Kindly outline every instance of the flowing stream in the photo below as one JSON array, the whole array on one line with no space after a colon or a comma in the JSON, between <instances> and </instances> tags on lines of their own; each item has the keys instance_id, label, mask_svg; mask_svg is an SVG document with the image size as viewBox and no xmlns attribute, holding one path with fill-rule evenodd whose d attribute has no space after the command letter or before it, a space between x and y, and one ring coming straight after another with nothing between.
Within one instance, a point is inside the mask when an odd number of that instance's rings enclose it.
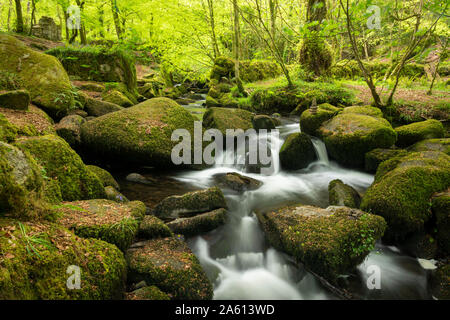
<instances>
[{"instance_id":1,"label":"flowing stream","mask_svg":"<svg viewBox=\"0 0 450 320\"><path fill-rule=\"evenodd\" d=\"M233 165L219 164L214 167L200 171L183 171L171 177L180 183L196 189L208 188L214 185L213 176L220 173L236 172L263 181L263 186L257 190L240 193L224 190L229 208L228 223L204 236L188 239L188 244L199 259L208 276L214 284L214 298L219 300L226 299L294 299L337 299L313 275L304 270L302 266L295 263L292 258L270 247L265 240L263 232L254 213L257 210L267 210L289 204L315 205L326 208L328 204L328 184L335 179L340 179L362 193L372 184L374 177L368 174L343 168L329 160L325 146L319 139L312 139L319 160L306 169L293 172L284 172L279 165L278 151L287 136L300 130L298 122L283 120L283 124L278 128L280 137L268 136L273 157L273 175L248 174L244 165ZM427 281L428 271L422 268L417 259L408 256L395 247L388 247L378 243L375 249L357 269L356 273L342 276L348 281L351 291L361 298L368 299L430 299ZM369 290L366 283L369 276L368 268L374 265L380 269L381 281L381 290ZM235 150L223 154L224 158L236 159ZM197 108L202 104L187 106Z\"/></svg>"}]
</instances>

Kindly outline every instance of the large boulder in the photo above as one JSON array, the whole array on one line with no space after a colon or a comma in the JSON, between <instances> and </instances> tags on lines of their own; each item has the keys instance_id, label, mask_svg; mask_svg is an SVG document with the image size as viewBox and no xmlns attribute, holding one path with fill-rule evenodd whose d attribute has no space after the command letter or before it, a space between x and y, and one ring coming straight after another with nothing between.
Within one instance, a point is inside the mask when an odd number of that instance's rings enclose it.
<instances>
[{"instance_id":1,"label":"large boulder","mask_svg":"<svg viewBox=\"0 0 450 320\"><path fill-rule=\"evenodd\" d=\"M376 241L381 238L386 227L386 223L382 217L366 213L359 210L343 207L331 207L324 209L308 206L288 206L272 212L257 214L267 238L274 247L291 255L310 269L332 282L336 281L337 277L351 271L362 262L374 247Z\"/></svg>"},{"instance_id":2,"label":"large boulder","mask_svg":"<svg viewBox=\"0 0 450 320\"><path fill-rule=\"evenodd\" d=\"M2 255L0 259L0 300L102 300L121 299L125 290L126 264L123 253L115 246L99 240L79 238L60 225L37 222L19 223L13 220L0 219L0 248L2 248ZM77 269L80 273L80 289L71 286L76 284Z\"/></svg>"},{"instance_id":3,"label":"large boulder","mask_svg":"<svg viewBox=\"0 0 450 320\"><path fill-rule=\"evenodd\" d=\"M432 211L436 219L437 240L441 249L448 255L450 255L450 189L447 189L446 192L441 193L434 196L432 200Z\"/></svg>"},{"instance_id":4,"label":"large boulder","mask_svg":"<svg viewBox=\"0 0 450 320\"><path fill-rule=\"evenodd\" d=\"M159 203L154 209L154 215L164 220L171 220L181 218L187 218L195 216L199 214L222 208L227 208L226 201L221 190L216 187L199 191L191 192L181 196L170 196Z\"/></svg>"},{"instance_id":5,"label":"large boulder","mask_svg":"<svg viewBox=\"0 0 450 320\"><path fill-rule=\"evenodd\" d=\"M203 127L206 129L218 129L223 135L225 138L227 129L236 130L241 129L245 131L253 128L252 120L254 116L249 112L241 109L223 108L209 108L204 115L203 122Z\"/></svg>"},{"instance_id":6,"label":"large boulder","mask_svg":"<svg viewBox=\"0 0 450 320\"><path fill-rule=\"evenodd\" d=\"M306 168L308 165L317 160L317 156L311 138L307 134L303 133L294 133L288 137L280 150L279 156L281 165L284 169L291 170L297 170Z\"/></svg>"},{"instance_id":7,"label":"large boulder","mask_svg":"<svg viewBox=\"0 0 450 320\"><path fill-rule=\"evenodd\" d=\"M313 136L320 136L319 128L321 127L323 123L331 119L338 113L343 109L335 107L329 104L325 103L318 106L317 110L318 111L314 113L309 109L305 111L301 114L300 121L300 127L302 132L309 134Z\"/></svg>"},{"instance_id":8,"label":"large boulder","mask_svg":"<svg viewBox=\"0 0 450 320\"><path fill-rule=\"evenodd\" d=\"M64 201L71 201L104 198L106 195L102 184L98 177L87 168L78 154L60 137L51 135L46 136L23 138L17 140L15 145L23 151L29 152L43 169L46 176L57 180L61 190Z\"/></svg>"},{"instance_id":9,"label":"large boulder","mask_svg":"<svg viewBox=\"0 0 450 320\"><path fill-rule=\"evenodd\" d=\"M93 238L105 241L115 245L120 249L124 251L131 245L138 231L139 223L145 214L146 208L144 204L138 201L121 204L108 200L89 200L85 201L67 202L58 207L59 216L58 223L73 231L78 236L85 238Z\"/></svg>"},{"instance_id":10,"label":"large boulder","mask_svg":"<svg viewBox=\"0 0 450 320\"><path fill-rule=\"evenodd\" d=\"M274 130L276 126L276 121L273 120L270 116L264 115L256 115L253 119L252 123L255 130L264 130L262 129L269 130Z\"/></svg>"},{"instance_id":11,"label":"large boulder","mask_svg":"<svg viewBox=\"0 0 450 320\"><path fill-rule=\"evenodd\" d=\"M88 98L86 102L85 109L89 116L98 117L102 116L106 114L122 110L124 108L117 104L105 101L97 100L99 99Z\"/></svg>"},{"instance_id":12,"label":"large boulder","mask_svg":"<svg viewBox=\"0 0 450 320\"><path fill-rule=\"evenodd\" d=\"M20 83L20 87L29 91L33 103L41 107L53 117L61 118L65 115L67 111L73 107L74 103L74 99L72 87L68 76L60 62L54 57L30 49L14 37L4 34L0 34L0 61L2 61L0 71L16 74Z\"/></svg>"},{"instance_id":13,"label":"large boulder","mask_svg":"<svg viewBox=\"0 0 450 320\"><path fill-rule=\"evenodd\" d=\"M155 216L151 215L146 215L143 219L139 227L138 234L140 238L148 240L156 238L162 238L169 237L173 236L172 232L166 224L161 220Z\"/></svg>"},{"instance_id":14,"label":"large boulder","mask_svg":"<svg viewBox=\"0 0 450 320\"><path fill-rule=\"evenodd\" d=\"M42 110L34 105L30 105L27 111L19 110L6 109L0 107L0 112L3 116L7 118L9 122L17 128L18 135L23 136L35 136L52 134L56 134L54 126L54 121Z\"/></svg>"},{"instance_id":15,"label":"large boulder","mask_svg":"<svg viewBox=\"0 0 450 320\"><path fill-rule=\"evenodd\" d=\"M444 138L445 134L445 130L443 124L437 120L432 119L407 125L399 127L395 129L398 135L397 146L404 148L404 147L408 147L422 140L440 138Z\"/></svg>"},{"instance_id":16,"label":"large boulder","mask_svg":"<svg viewBox=\"0 0 450 320\"><path fill-rule=\"evenodd\" d=\"M450 155L450 138L444 138L442 139L429 139L421 141L415 144L408 148L408 151L412 152L431 151L439 151L444 153L448 155Z\"/></svg>"},{"instance_id":17,"label":"large boulder","mask_svg":"<svg viewBox=\"0 0 450 320\"><path fill-rule=\"evenodd\" d=\"M17 90L13 91L10 91L2 93L0 91L0 107L5 108L16 110L24 110L24 111L28 110L29 105L31 100L29 92L26 90Z\"/></svg>"},{"instance_id":18,"label":"large boulder","mask_svg":"<svg viewBox=\"0 0 450 320\"><path fill-rule=\"evenodd\" d=\"M106 187L110 186L118 190L120 190L120 186L113 176L106 170L94 165L88 165L87 168L92 172L99 178L102 183L104 187Z\"/></svg>"},{"instance_id":19,"label":"large boulder","mask_svg":"<svg viewBox=\"0 0 450 320\"><path fill-rule=\"evenodd\" d=\"M174 300L210 300L213 296L213 291L212 286L201 266L198 260L185 243L174 238L167 238L163 239L155 239L134 245L127 251L126 256L128 267L128 281L135 283L144 281L149 285L155 285L163 291L171 295Z\"/></svg>"},{"instance_id":20,"label":"large boulder","mask_svg":"<svg viewBox=\"0 0 450 320\"><path fill-rule=\"evenodd\" d=\"M79 146L81 142L81 126L86 120L82 117L78 115L72 115L65 117L55 126L56 132L59 136L65 140L71 147L75 148Z\"/></svg>"},{"instance_id":21,"label":"large boulder","mask_svg":"<svg viewBox=\"0 0 450 320\"><path fill-rule=\"evenodd\" d=\"M203 234L211 231L216 229L222 225L225 224L227 215L227 210L223 208L197 215L193 217L189 218L179 218L175 220L168 223L168 227L176 234L181 234L187 237L191 237Z\"/></svg>"},{"instance_id":22,"label":"large boulder","mask_svg":"<svg viewBox=\"0 0 450 320\"><path fill-rule=\"evenodd\" d=\"M434 193L446 190L450 185L450 157L443 153L437 152L421 152L409 154L403 157L399 157L383 162L378 169L374 183L367 191L362 200L361 209L384 217L389 225L386 234L386 240L402 240L409 234L423 229L425 223L431 219L430 200Z\"/></svg>"},{"instance_id":23,"label":"large boulder","mask_svg":"<svg viewBox=\"0 0 450 320\"><path fill-rule=\"evenodd\" d=\"M359 208L361 201L361 197L357 191L352 187L344 183L340 180L334 180L330 182L328 190L329 190L329 204L332 206L345 206L351 208Z\"/></svg>"},{"instance_id":24,"label":"large boulder","mask_svg":"<svg viewBox=\"0 0 450 320\"><path fill-rule=\"evenodd\" d=\"M107 92L102 95L103 101L107 102L108 103L117 105L123 108L128 108L134 105L134 104L126 95L121 92L117 90L112 90L108 92Z\"/></svg>"},{"instance_id":25,"label":"large boulder","mask_svg":"<svg viewBox=\"0 0 450 320\"><path fill-rule=\"evenodd\" d=\"M36 162L26 153L11 145L0 141L0 215L7 212L16 217L34 217L39 213L33 210L34 199L40 195L43 184L43 180L40 173L40 169Z\"/></svg>"},{"instance_id":26,"label":"large boulder","mask_svg":"<svg viewBox=\"0 0 450 320\"><path fill-rule=\"evenodd\" d=\"M331 157L338 161L340 164L353 167L363 167L365 160L365 154L370 151L379 148L389 148L395 144L397 137L396 133L393 129L388 121L382 118L356 113L345 113L337 116L322 125L319 130Z\"/></svg>"},{"instance_id":27,"label":"large boulder","mask_svg":"<svg viewBox=\"0 0 450 320\"><path fill-rule=\"evenodd\" d=\"M381 163L388 160L399 156L403 156L407 155L408 151L401 149L382 149L378 148L380 149L375 149L365 154L365 171L372 173L376 173L378 168Z\"/></svg>"},{"instance_id":28,"label":"large boulder","mask_svg":"<svg viewBox=\"0 0 450 320\"><path fill-rule=\"evenodd\" d=\"M194 126L195 118L186 110L170 99L164 98L155 98L144 102L130 108L108 114L85 123L82 127L82 141L85 148L92 153L103 158L110 158L116 161L153 166L174 167L171 158L172 148L178 144L170 139L175 129L186 129L194 138Z\"/></svg>"}]
</instances>

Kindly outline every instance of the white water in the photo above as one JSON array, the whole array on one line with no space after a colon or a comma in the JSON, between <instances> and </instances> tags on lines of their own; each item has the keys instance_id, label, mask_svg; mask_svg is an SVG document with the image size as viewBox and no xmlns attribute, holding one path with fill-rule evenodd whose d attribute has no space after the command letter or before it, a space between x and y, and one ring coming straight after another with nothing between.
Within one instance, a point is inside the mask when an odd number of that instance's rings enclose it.
<instances>
[{"instance_id":1,"label":"white water","mask_svg":"<svg viewBox=\"0 0 450 320\"><path fill-rule=\"evenodd\" d=\"M201 171L184 172L175 178L201 188L213 186L213 176L219 173L236 172L259 180L264 183L260 189L242 194L226 193L227 202L229 207L229 217L226 225L203 237L197 237L189 240L189 244L214 284L214 299L333 299L334 297L323 288L314 277L295 264L290 257L271 248L267 249L263 234L253 210L273 208L289 203L300 203L324 207L328 206L328 184L335 179L340 179L362 193L373 183L373 176L353 170L344 169L329 161L325 146L320 140L314 138L313 142L319 160L306 169L293 172L283 172L279 166L278 150L271 149L274 156L274 173L269 176L245 173L245 166L218 165L212 168ZM361 286L357 291L366 298L423 298L426 291L426 274L415 259L406 257L386 247L379 246L358 269ZM368 277L366 270L372 263L380 266L382 273L382 290L368 292L364 286ZM300 130L297 122L280 127L280 141L276 141L279 149L288 135ZM233 152L224 155L224 157L234 158Z\"/></svg>"}]
</instances>

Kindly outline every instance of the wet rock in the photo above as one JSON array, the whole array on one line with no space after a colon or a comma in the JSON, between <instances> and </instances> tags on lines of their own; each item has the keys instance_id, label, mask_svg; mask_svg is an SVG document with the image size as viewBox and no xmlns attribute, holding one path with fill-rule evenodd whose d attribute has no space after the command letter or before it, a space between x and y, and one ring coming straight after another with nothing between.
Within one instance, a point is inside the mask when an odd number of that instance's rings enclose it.
<instances>
[{"instance_id":1,"label":"wet rock","mask_svg":"<svg viewBox=\"0 0 450 320\"><path fill-rule=\"evenodd\" d=\"M270 117L266 115L256 115L253 119L252 121L254 129L257 130L263 130L261 129L271 130L275 129L276 126L274 120Z\"/></svg>"},{"instance_id":2,"label":"wet rock","mask_svg":"<svg viewBox=\"0 0 450 320\"><path fill-rule=\"evenodd\" d=\"M226 188L239 192L241 192L259 189L263 183L255 179L249 177L243 176L237 173L227 173L225 174L218 174L214 176L214 180L215 180L219 187Z\"/></svg>"},{"instance_id":3,"label":"wet rock","mask_svg":"<svg viewBox=\"0 0 450 320\"><path fill-rule=\"evenodd\" d=\"M307 134L303 133L294 133L288 137L280 150L280 154L279 154L281 166L287 170L297 170L306 168L308 165L317 160L317 156L311 139Z\"/></svg>"},{"instance_id":4,"label":"wet rock","mask_svg":"<svg viewBox=\"0 0 450 320\"><path fill-rule=\"evenodd\" d=\"M366 213L359 210L345 207L331 207L324 209L308 206L292 206L266 213L258 213L257 215L268 240L274 247L293 256L315 272L332 282L336 281L339 276L350 272L363 261L373 248L377 239L381 238L386 227L386 223L382 217Z\"/></svg>"},{"instance_id":5,"label":"wet rock","mask_svg":"<svg viewBox=\"0 0 450 320\"><path fill-rule=\"evenodd\" d=\"M400 246L402 250L417 258L422 259L428 260L436 258L438 253L438 244L435 238L429 234L428 234L423 231L415 233L406 239L405 241L401 242Z\"/></svg>"},{"instance_id":6,"label":"wet rock","mask_svg":"<svg viewBox=\"0 0 450 320\"><path fill-rule=\"evenodd\" d=\"M330 182L328 190L329 190L329 204L332 206L345 206L351 208L359 208L361 203L361 197L357 191L352 187L344 183L340 180L335 180Z\"/></svg>"},{"instance_id":7,"label":"wet rock","mask_svg":"<svg viewBox=\"0 0 450 320\"><path fill-rule=\"evenodd\" d=\"M93 239L83 239L76 236L60 225L47 223L42 221L30 222L23 222L21 227L16 220L0 219L0 234L8 233L10 237L0 236L0 247L8 254L2 258L2 263L0 267L0 299L5 300L101 300L122 299L125 290L126 264L123 253L115 246L106 242ZM78 266L82 275L81 288L74 290L67 286L69 276L66 270L76 271L69 266ZM29 245L23 239L22 229L36 241L40 241L41 245L34 244L35 251L31 251ZM32 274L33 280L29 281Z\"/></svg>"},{"instance_id":8,"label":"wet rock","mask_svg":"<svg viewBox=\"0 0 450 320\"><path fill-rule=\"evenodd\" d=\"M156 217L152 215L146 215L140 225L139 230L139 238L148 240L158 238L172 237L173 235L171 231L167 225L163 221Z\"/></svg>"},{"instance_id":9,"label":"wet rock","mask_svg":"<svg viewBox=\"0 0 450 320\"><path fill-rule=\"evenodd\" d=\"M155 239L144 242L142 247L129 249L126 254L126 258L128 265L128 280L132 282L139 282L143 280L150 285L155 285L163 291L171 295L174 300L210 300L213 296L213 291L212 286L201 266L198 260L185 243L174 238L166 238L164 239Z\"/></svg>"},{"instance_id":10,"label":"wet rock","mask_svg":"<svg viewBox=\"0 0 450 320\"><path fill-rule=\"evenodd\" d=\"M191 192L181 196L172 196L165 199L154 208L154 214L161 219L166 220L181 218L187 218L195 216L201 213L209 212L221 208L227 208L226 202L222 192L218 187L208 189L199 191Z\"/></svg>"},{"instance_id":11,"label":"wet rock","mask_svg":"<svg viewBox=\"0 0 450 320\"><path fill-rule=\"evenodd\" d=\"M62 119L55 127L57 134L65 140L72 147L78 147L81 142L81 126L86 120L80 116L75 115L71 115Z\"/></svg>"},{"instance_id":12,"label":"wet rock","mask_svg":"<svg viewBox=\"0 0 450 320\"><path fill-rule=\"evenodd\" d=\"M98 117L114 112L118 111L123 110L123 107L122 107L117 104L99 100L91 98L88 98L86 104L85 109L87 112L89 116Z\"/></svg>"},{"instance_id":13,"label":"wet rock","mask_svg":"<svg viewBox=\"0 0 450 320\"><path fill-rule=\"evenodd\" d=\"M140 220L144 217L146 208L144 204L138 201L121 204L108 200L88 200L86 201L81 201L65 203L58 208L60 215L58 223L73 231L78 236L85 238L97 238L115 245L124 252L132 243L137 234Z\"/></svg>"},{"instance_id":14,"label":"wet rock","mask_svg":"<svg viewBox=\"0 0 450 320\"><path fill-rule=\"evenodd\" d=\"M111 186L107 186L106 188L105 186L106 199L120 203L128 203L129 201L127 198L113 187Z\"/></svg>"},{"instance_id":15,"label":"wet rock","mask_svg":"<svg viewBox=\"0 0 450 320\"><path fill-rule=\"evenodd\" d=\"M388 225L386 240L402 240L408 235L423 229L425 223L431 219L430 200L434 193L445 191L450 185L450 157L443 153L427 151L429 152L412 153L403 157L399 157L383 162L378 169L374 182L362 199L361 209L384 217Z\"/></svg>"},{"instance_id":16,"label":"wet rock","mask_svg":"<svg viewBox=\"0 0 450 320\"><path fill-rule=\"evenodd\" d=\"M127 181L131 182L138 183L146 185L150 185L155 183L156 182L154 179L150 179L143 176L139 174L135 173L130 173L126 178Z\"/></svg>"},{"instance_id":17,"label":"wet rock","mask_svg":"<svg viewBox=\"0 0 450 320\"><path fill-rule=\"evenodd\" d=\"M14 91L10 91L2 93L0 90L0 107L5 108L17 110L28 110L29 105L31 100L29 92L26 90L18 90Z\"/></svg>"},{"instance_id":18,"label":"wet rock","mask_svg":"<svg viewBox=\"0 0 450 320\"><path fill-rule=\"evenodd\" d=\"M410 146L422 140L440 138L444 138L445 134L445 130L443 125L440 121L432 119L425 121L399 127L395 129L398 135L398 140L396 145L403 148Z\"/></svg>"},{"instance_id":19,"label":"wet rock","mask_svg":"<svg viewBox=\"0 0 450 320\"><path fill-rule=\"evenodd\" d=\"M365 171L372 173L375 173L381 163L388 160L399 156L403 156L407 155L408 151L401 149L376 149L369 152L365 154Z\"/></svg>"},{"instance_id":20,"label":"wet rock","mask_svg":"<svg viewBox=\"0 0 450 320\"><path fill-rule=\"evenodd\" d=\"M180 218L170 222L166 225L176 234L181 234L187 237L191 237L203 234L211 231L216 229L226 223L227 210L222 208L206 213L200 214L191 218Z\"/></svg>"}]
</instances>

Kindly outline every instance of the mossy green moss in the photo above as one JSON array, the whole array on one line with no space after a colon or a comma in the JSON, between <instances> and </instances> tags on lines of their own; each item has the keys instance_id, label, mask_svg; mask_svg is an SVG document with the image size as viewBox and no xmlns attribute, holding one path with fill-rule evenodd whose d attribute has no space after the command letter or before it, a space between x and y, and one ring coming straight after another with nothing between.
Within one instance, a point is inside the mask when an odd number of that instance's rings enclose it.
<instances>
[{"instance_id":1,"label":"mossy green moss","mask_svg":"<svg viewBox=\"0 0 450 320\"><path fill-rule=\"evenodd\" d=\"M276 248L289 254L305 264L310 269L332 282L336 281L337 277L350 271L361 263L374 247L376 241L381 238L386 227L386 223L382 217L368 214L358 210L345 207L331 207L326 210L308 206L291 206L267 213L258 213L258 217L269 241Z\"/></svg>"},{"instance_id":2,"label":"mossy green moss","mask_svg":"<svg viewBox=\"0 0 450 320\"><path fill-rule=\"evenodd\" d=\"M103 101L111 103L119 106L124 108L128 108L134 105L134 103L124 95L124 94L117 90L112 90L102 95Z\"/></svg>"},{"instance_id":3,"label":"mossy green moss","mask_svg":"<svg viewBox=\"0 0 450 320\"><path fill-rule=\"evenodd\" d=\"M348 107L343 109L342 112L343 114L350 113L354 113L358 114L367 115L369 116L383 118L383 113L379 108L368 106L351 106L353 107Z\"/></svg>"},{"instance_id":4,"label":"mossy green moss","mask_svg":"<svg viewBox=\"0 0 450 320\"><path fill-rule=\"evenodd\" d=\"M128 280L132 282L137 283L144 280L149 285L155 285L163 291L171 295L174 300L210 300L213 296L213 291L212 286L201 266L198 260L185 243L174 238L148 240L139 247L129 249L126 254L126 258L128 263Z\"/></svg>"},{"instance_id":5,"label":"mossy green moss","mask_svg":"<svg viewBox=\"0 0 450 320\"><path fill-rule=\"evenodd\" d=\"M120 204L116 202L108 200L90 200L66 203L56 207L60 214L58 222L67 228L74 231L76 235L85 238L93 238L102 240L114 244L124 252L132 243L138 231L139 224L145 214L146 206L139 202L136 204L132 203Z\"/></svg>"},{"instance_id":6,"label":"mossy green moss","mask_svg":"<svg viewBox=\"0 0 450 320\"><path fill-rule=\"evenodd\" d=\"M345 184L340 180L333 180L329 185L328 189L329 193L329 204L333 206L345 206L351 208L359 208L361 201L361 197L357 191L349 185Z\"/></svg>"},{"instance_id":7,"label":"mossy green moss","mask_svg":"<svg viewBox=\"0 0 450 320\"><path fill-rule=\"evenodd\" d=\"M291 170L297 170L306 168L310 164L316 160L317 158L313 144L310 137L304 133L294 133L289 136L281 148L279 156L281 165L284 169Z\"/></svg>"},{"instance_id":8,"label":"mossy green moss","mask_svg":"<svg viewBox=\"0 0 450 320\"><path fill-rule=\"evenodd\" d=\"M0 107L0 113L3 114L10 123L12 125L17 129L17 134L20 136L36 136L52 134L56 134L54 126L54 122L44 111L33 105L31 105L27 111L6 109Z\"/></svg>"},{"instance_id":9,"label":"mossy green moss","mask_svg":"<svg viewBox=\"0 0 450 320\"><path fill-rule=\"evenodd\" d=\"M151 215L146 215L143 219L140 225L139 230L139 237L148 240L156 238L162 238L169 237L173 236L172 232L166 224L161 220L155 216Z\"/></svg>"},{"instance_id":10,"label":"mossy green moss","mask_svg":"<svg viewBox=\"0 0 450 320\"><path fill-rule=\"evenodd\" d=\"M15 145L22 150L30 153L45 170L45 174L50 178L58 180L64 200L69 201L103 198L106 196L103 185L97 176L93 172L89 171L79 156L63 139L57 136L49 135L45 136L39 137L22 138L16 141Z\"/></svg>"},{"instance_id":11,"label":"mossy green moss","mask_svg":"<svg viewBox=\"0 0 450 320\"><path fill-rule=\"evenodd\" d=\"M181 234L187 237L191 237L203 234L212 231L225 224L227 216L227 210L223 208L206 213L200 214L190 218L180 218L168 223L168 227L176 234Z\"/></svg>"},{"instance_id":12,"label":"mossy green moss","mask_svg":"<svg viewBox=\"0 0 450 320\"><path fill-rule=\"evenodd\" d=\"M168 295L155 286L148 286L150 287L145 287L126 294L126 300L142 300L159 301L170 300L170 299L169 295Z\"/></svg>"},{"instance_id":13,"label":"mossy green moss","mask_svg":"<svg viewBox=\"0 0 450 320\"><path fill-rule=\"evenodd\" d=\"M393 129L388 121L384 119L355 113L347 113L338 115L331 120L323 124L319 130L320 134L323 138L330 156L343 165L354 167L364 167L365 157L366 153L378 148L389 148L395 144L397 137L396 133Z\"/></svg>"},{"instance_id":14,"label":"mossy green moss","mask_svg":"<svg viewBox=\"0 0 450 320\"><path fill-rule=\"evenodd\" d=\"M122 299L125 288L126 264L123 253L113 245L97 240L80 238L59 225L47 223L25 223L21 226L17 221L12 220L0 219L0 300L97 300ZM72 290L67 287L68 279L75 272L67 273L69 266L78 266L81 270L81 288Z\"/></svg>"},{"instance_id":15,"label":"mossy green moss","mask_svg":"<svg viewBox=\"0 0 450 320\"><path fill-rule=\"evenodd\" d=\"M0 107L10 109L16 110L20 110L27 111L31 100L29 92L26 90L15 90L13 91L8 91L4 93L0 93Z\"/></svg>"},{"instance_id":16,"label":"mossy green moss","mask_svg":"<svg viewBox=\"0 0 450 320\"><path fill-rule=\"evenodd\" d=\"M450 155L450 138L445 138L441 139L430 139L421 141L408 148L408 151L412 152L431 151L438 151L448 154L446 155Z\"/></svg>"},{"instance_id":17,"label":"mossy green moss","mask_svg":"<svg viewBox=\"0 0 450 320\"><path fill-rule=\"evenodd\" d=\"M82 143L88 151L103 158L110 158L116 161L163 167L174 167L171 157L172 149L178 144L170 139L175 129L186 129L194 138L194 124L196 120L189 112L172 100L167 98L155 98L144 102L133 107L105 115L85 123L82 127Z\"/></svg>"},{"instance_id":18,"label":"mossy green moss","mask_svg":"<svg viewBox=\"0 0 450 320\"><path fill-rule=\"evenodd\" d=\"M383 162L396 157L403 156L407 155L408 151L401 149L375 149L365 154L365 171L372 173L376 173L377 170L380 164Z\"/></svg>"},{"instance_id":19,"label":"mossy green moss","mask_svg":"<svg viewBox=\"0 0 450 320\"><path fill-rule=\"evenodd\" d=\"M254 115L246 110L225 108L209 108L204 115L203 120L203 127L206 129L217 129L222 132L223 135L226 136L226 130L229 129L234 130L241 129L245 131L253 128L252 122Z\"/></svg>"},{"instance_id":20,"label":"mossy green moss","mask_svg":"<svg viewBox=\"0 0 450 320\"><path fill-rule=\"evenodd\" d=\"M446 263L438 267L438 269L433 272L432 281L433 296L440 300L450 300L450 264Z\"/></svg>"},{"instance_id":21,"label":"mossy green moss","mask_svg":"<svg viewBox=\"0 0 450 320\"><path fill-rule=\"evenodd\" d=\"M325 103L318 106L317 113L312 113L309 109L305 111L301 114L300 121L300 127L302 132L315 136L320 136L319 128L321 127L323 123L331 119L343 109L341 109Z\"/></svg>"},{"instance_id":22,"label":"mossy green moss","mask_svg":"<svg viewBox=\"0 0 450 320\"><path fill-rule=\"evenodd\" d=\"M269 116L265 115L256 115L253 119L252 121L254 129L257 130L263 130L261 129L271 130L275 129L276 125L279 123Z\"/></svg>"},{"instance_id":23,"label":"mossy green moss","mask_svg":"<svg viewBox=\"0 0 450 320\"><path fill-rule=\"evenodd\" d=\"M313 31L310 36L306 37L302 43L299 55L300 61L303 66L309 71L314 73L317 77L326 73L327 73L333 63L333 57L332 50L329 44L319 35L317 31Z\"/></svg>"},{"instance_id":24,"label":"mossy green moss","mask_svg":"<svg viewBox=\"0 0 450 320\"><path fill-rule=\"evenodd\" d=\"M404 157L399 157L383 162L378 169L374 184L368 190L362 200L361 209L384 217L388 224L386 239L391 240L402 240L409 234L422 229L425 223L431 219L430 199L434 193L444 191L449 187L450 177L450 157L440 152L421 152L419 153L411 153Z\"/></svg>"},{"instance_id":25,"label":"mossy green moss","mask_svg":"<svg viewBox=\"0 0 450 320\"><path fill-rule=\"evenodd\" d=\"M397 146L402 147L407 147L412 145L422 140L440 138L444 138L445 134L445 130L443 125L440 121L432 119L421 122L414 123L409 125L402 126L395 129L398 135Z\"/></svg>"},{"instance_id":26,"label":"mossy green moss","mask_svg":"<svg viewBox=\"0 0 450 320\"><path fill-rule=\"evenodd\" d=\"M0 34L0 59L2 62L0 69L3 72L16 73L20 83L20 87L29 91L31 96L31 100L37 105L41 107L53 117L62 118L66 113L70 109L74 106L74 99L72 87L68 76L60 62L54 57L30 49L14 37L4 34Z\"/></svg>"},{"instance_id":27,"label":"mossy green moss","mask_svg":"<svg viewBox=\"0 0 450 320\"><path fill-rule=\"evenodd\" d=\"M213 68L210 75L210 79L213 79L217 81L220 81L222 77L225 77L230 79L234 77L235 69L235 64L233 60L229 58L222 56L217 58L216 59Z\"/></svg>"},{"instance_id":28,"label":"mossy green moss","mask_svg":"<svg viewBox=\"0 0 450 320\"><path fill-rule=\"evenodd\" d=\"M439 245L442 250L448 255L450 255L450 189L445 192L437 195L433 197L432 202L432 211L436 218L437 232L437 236Z\"/></svg>"},{"instance_id":29,"label":"mossy green moss","mask_svg":"<svg viewBox=\"0 0 450 320\"><path fill-rule=\"evenodd\" d=\"M240 62L240 76L242 81L247 82L252 82L261 81L267 79L275 78L282 73L280 66L276 63L272 61L264 60L245 60Z\"/></svg>"},{"instance_id":30,"label":"mossy green moss","mask_svg":"<svg viewBox=\"0 0 450 320\"><path fill-rule=\"evenodd\" d=\"M108 171L97 166L92 165L88 165L87 168L97 176L103 184L104 187L110 186L120 191L120 187L116 180L114 178Z\"/></svg>"},{"instance_id":31,"label":"mossy green moss","mask_svg":"<svg viewBox=\"0 0 450 320\"><path fill-rule=\"evenodd\" d=\"M14 141L17 136L17 132L18 130L16 126L12 125L4 115L0 113L0 141L8 143Z\"/></svg>"}]
</instances>

